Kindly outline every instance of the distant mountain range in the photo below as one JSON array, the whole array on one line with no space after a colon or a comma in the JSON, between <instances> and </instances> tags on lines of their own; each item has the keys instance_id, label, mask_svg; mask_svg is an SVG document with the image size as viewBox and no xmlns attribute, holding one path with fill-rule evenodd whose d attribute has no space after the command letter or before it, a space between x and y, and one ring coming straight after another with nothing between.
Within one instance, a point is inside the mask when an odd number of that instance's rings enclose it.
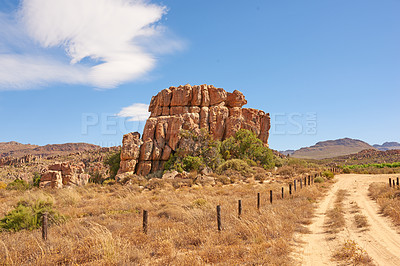
<instances>
[{"instance_id":1,"label":"distant mountain range","mask_svg":"<svg viewBox=\"0 0 400 266\"><path fill-rule=\"evenodd\" d=\"M400 143L396 142L386 142L381 145L379 145L377 144L373 145L373 147L381 151L393 150L398 149L400 150Z\"/></svg>"},{"instance_id":2,"label":"distant mountain range","mask_svg":"<svg viewBox=\"0 0 400 266\"><path fill-rule=\"evenodd\" d=\"M344 139L331 140L319 142L314 145L309 147L305 147L295 151L289 150L285 151L281 151L282 154L289 155L292 157L306 159L321 159L330 158L347 155L354 154L364 150L376 150L385 151L389 150L400 149L400 143L394 142L386 142L381 145L371 145L363 141L355 139L347 138L342 138Z\"/></svg>"},{"instance_id":3,"label":"distant mountain range","mask_svg":"<svg viewBox=\"0 0 400 266\"><path fill-rule=\"evenodd\" d=\"M100 149L101 147L96 145L85 143L77 143L55 144L51 144L43 146L34 145L28 144L23 144L13 141L9 142L0 142L0 158L9 156L16 157L21 157L30 154L30 155L43 156L62 155L66 155L72 153Z\"/></svg>"}]
</instances>

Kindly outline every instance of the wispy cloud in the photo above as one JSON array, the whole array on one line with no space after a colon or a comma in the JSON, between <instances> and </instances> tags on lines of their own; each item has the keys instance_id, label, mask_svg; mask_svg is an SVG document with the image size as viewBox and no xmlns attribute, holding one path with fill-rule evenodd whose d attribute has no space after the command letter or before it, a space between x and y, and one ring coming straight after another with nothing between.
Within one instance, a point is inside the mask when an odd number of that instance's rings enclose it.
<instances>
[{"instance_id":1,"label":"wispy cloud","mask_svg":"<svg viewBox=\"0 0 400 266\"><path fill-rule=\"evenodd\" d=\"M22 0L19 10L12 14L0 13L0 89L20 89L54 82L86 84L100 88L113 88L122 83L138 79L148 73L156 64L155 54L169 52L182 48L182 43L166 37L167 28L160 25L160 21L167 11L166 7L141 0Z\"/></svg>"},{"instance_id":2,"label":"wispy cloud","mask_svg":"<svg viewBox=\"0 0 400 266\"><path fill-rule=\"evenodd\" d=\"M151 115L148 111L149 105L147 104L139 103L135 103L130 106L122 108L120 112L116 115L122 117L129 117L129 121L144 121Z\"/></svg>"}]
</instances>

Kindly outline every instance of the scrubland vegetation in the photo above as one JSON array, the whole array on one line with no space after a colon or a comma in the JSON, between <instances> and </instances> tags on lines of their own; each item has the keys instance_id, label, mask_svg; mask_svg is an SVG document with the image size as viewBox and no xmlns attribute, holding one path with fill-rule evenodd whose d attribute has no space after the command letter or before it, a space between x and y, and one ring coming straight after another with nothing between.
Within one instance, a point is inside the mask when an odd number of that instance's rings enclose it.
<instances>
[{"instance_id":1,"label":"scrubland vegetation","mask_svg":"<svg viewBox=\"0 0 400 266\"><path fill-rule=\"evenodd\" d=\"M396 225L400 225L400 192L399 187L389 187L389 185L384 183L372 183L369 188L369 192L371 197L377 202L381 209L381 211L384 215L389 216Z\"/></svg>"},{"instance_id":2,"label":"scrubland vegetation","mask_svg":"<svg viewBox=\"0 0 400 266\"><path fill-rule=\"evenodd\" d=\"M94 265L105 264L198 265L219 263L226 264L269 264L282 265L294 263L289 256L294 231L304 232L304 225L309 224L313 209L313 203L321 194L324 186L320 184L305 188L284 199L280 199L280 190L283 185L287 191L286 183L264 184L253 181L241 184L208 186L195 185L175 189L171 181L159 180L157 186L145 188L136 184L124 185L106 185L90 184L86 186L57 190L40 190L36 188L24 192L17 190L0 190L0 217L15 217L22 205L28 207L35 220L44 208L51 212L51 217L64 217L60 219L54 219L49 231L48 241L44 242L37 226L25 226L25 230L10 230L2 224L2 231L0 235L0 264L22 265L33 264L49 265L54 264L85 264ZM141 227L143 210L149 211L149 225L148 234L144 234ZM216 222L216 205L221 205L223 230L218 233ZM240 198L243 203L243 213L240 220L237 215L237 203ZM256 193L261 192L261 207L258 212L256 205ZM274 202L270 205L268 195L271 188L274 192Z\"/></svg>"},{"instance_id":3,"label":"scrubland vegetation","mask_svg":"<svg viewBox=\"0 0 400 266\"><path fill-rule=\"evenodd\" d=\"M351 240L346 240L342 245L336 252L334 255L335 260L344 261L350 264L355 265L373 265L372 260L365 250L358 245L355 241Z\"/></svg>"}]
</instances>

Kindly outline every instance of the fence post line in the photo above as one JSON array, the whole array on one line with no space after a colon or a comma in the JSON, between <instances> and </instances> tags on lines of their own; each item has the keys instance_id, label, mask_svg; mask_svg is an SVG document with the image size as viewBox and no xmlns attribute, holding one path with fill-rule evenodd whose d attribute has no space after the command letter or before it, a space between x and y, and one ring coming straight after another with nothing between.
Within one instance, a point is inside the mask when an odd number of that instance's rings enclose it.
<instances>
[{"instance_id":1,"label":"fence post line","mask_svg":"<svg viewBox=\"0 0 400 266\"><path fill-rule=\"evenodd\" d=\"M48 213L46 212L45 211L42 215L42 237L45 242L47 239L48 222Z\"/></svg>"},{"instance_id":2,"label":"fence post line","mask_svg":"<svg viewBox=\"0 0 400 266\"><path fill-rule=\"evenodd\" d=\"M389 186L392 187L392 182L390 177L389 180Z\"/></svg>"},{"instance_id":3,"label":"fence post line","mask_svg":"<svg viewBox=\"0 0 400 266\"><path fill-rule=\"evenodd\" d=\"M273 201L273 192L274 191L270 190L270 201L271 205Z\"/></svg>"},{"instance_id":4,"label":"fence post line","mask_svg":"<svg viewBox=\"0 0 400 266\"><path fill-rule=\"evenodd\" d=\"M260 193L257 193L257 208L259 211L260 207Z\"/></svg>"},{"instance_id":5,"label":"fence post line","mask_svg":"<svg viewBox=\"0 0 400 266\"><path fill-rule=\"evenodd\" d=\"M242 201L240 200L238 200L238 218L240 219L241 218L242 210Z\"/></svg>"},{"instance_id":6,"label":"fence post line","mask_svg":"<svg viewBox=\"0 0 400 266\"><path fill-rule=\"evenodd\" d=\"M221 206L219 205L217 205L217 221L218 231L221 231L222 230L221 221Z\"/></svg>"},{"instance_id":7,"label":"fence post line","mask_svg":"<svg viewBox=\"0 0 400 266\"><path fill-rule=\"evenodd\" d=\"M148 212L147 210L143 210L143 231L146 235L147 234L148 228Z\"/></svg>"}]
</instances>

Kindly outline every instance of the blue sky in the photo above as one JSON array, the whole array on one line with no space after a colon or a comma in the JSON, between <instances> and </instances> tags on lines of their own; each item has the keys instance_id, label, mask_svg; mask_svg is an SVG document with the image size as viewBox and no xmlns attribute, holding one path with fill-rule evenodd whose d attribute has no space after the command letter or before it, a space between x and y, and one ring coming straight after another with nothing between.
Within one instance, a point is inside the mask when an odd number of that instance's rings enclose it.
<instances>
[{"instance_id":1,"label":"blue sky","mask_svg":"<svg viewBox=\"0 0 400 266\"><path fill-rule=\"evenodd\" d=\"M144 121L135 121L135 114L125 118L130 112L141 112L140 106L123 109L138 103L148 104L152 95L167 87L188 84L212 84L230 91L237 89L244 93L248 102L247 107L260 109L270 113L273 122L269 141L270 147L278 150L293 149L311 145L318 141L348 137L360 139L372 144L388 141L400 141L400 51L400 1L392 0L377 1L361 0L246 1L196 1L178 0L145 2L122 0L87 0L82 6L79 0L34 0L18 1L5 0L0 3L0 141L12 141L43 145L48 143L87 142L105 146L120 145L124 133L143 129Z\"/></svg>"}]
</instances>

